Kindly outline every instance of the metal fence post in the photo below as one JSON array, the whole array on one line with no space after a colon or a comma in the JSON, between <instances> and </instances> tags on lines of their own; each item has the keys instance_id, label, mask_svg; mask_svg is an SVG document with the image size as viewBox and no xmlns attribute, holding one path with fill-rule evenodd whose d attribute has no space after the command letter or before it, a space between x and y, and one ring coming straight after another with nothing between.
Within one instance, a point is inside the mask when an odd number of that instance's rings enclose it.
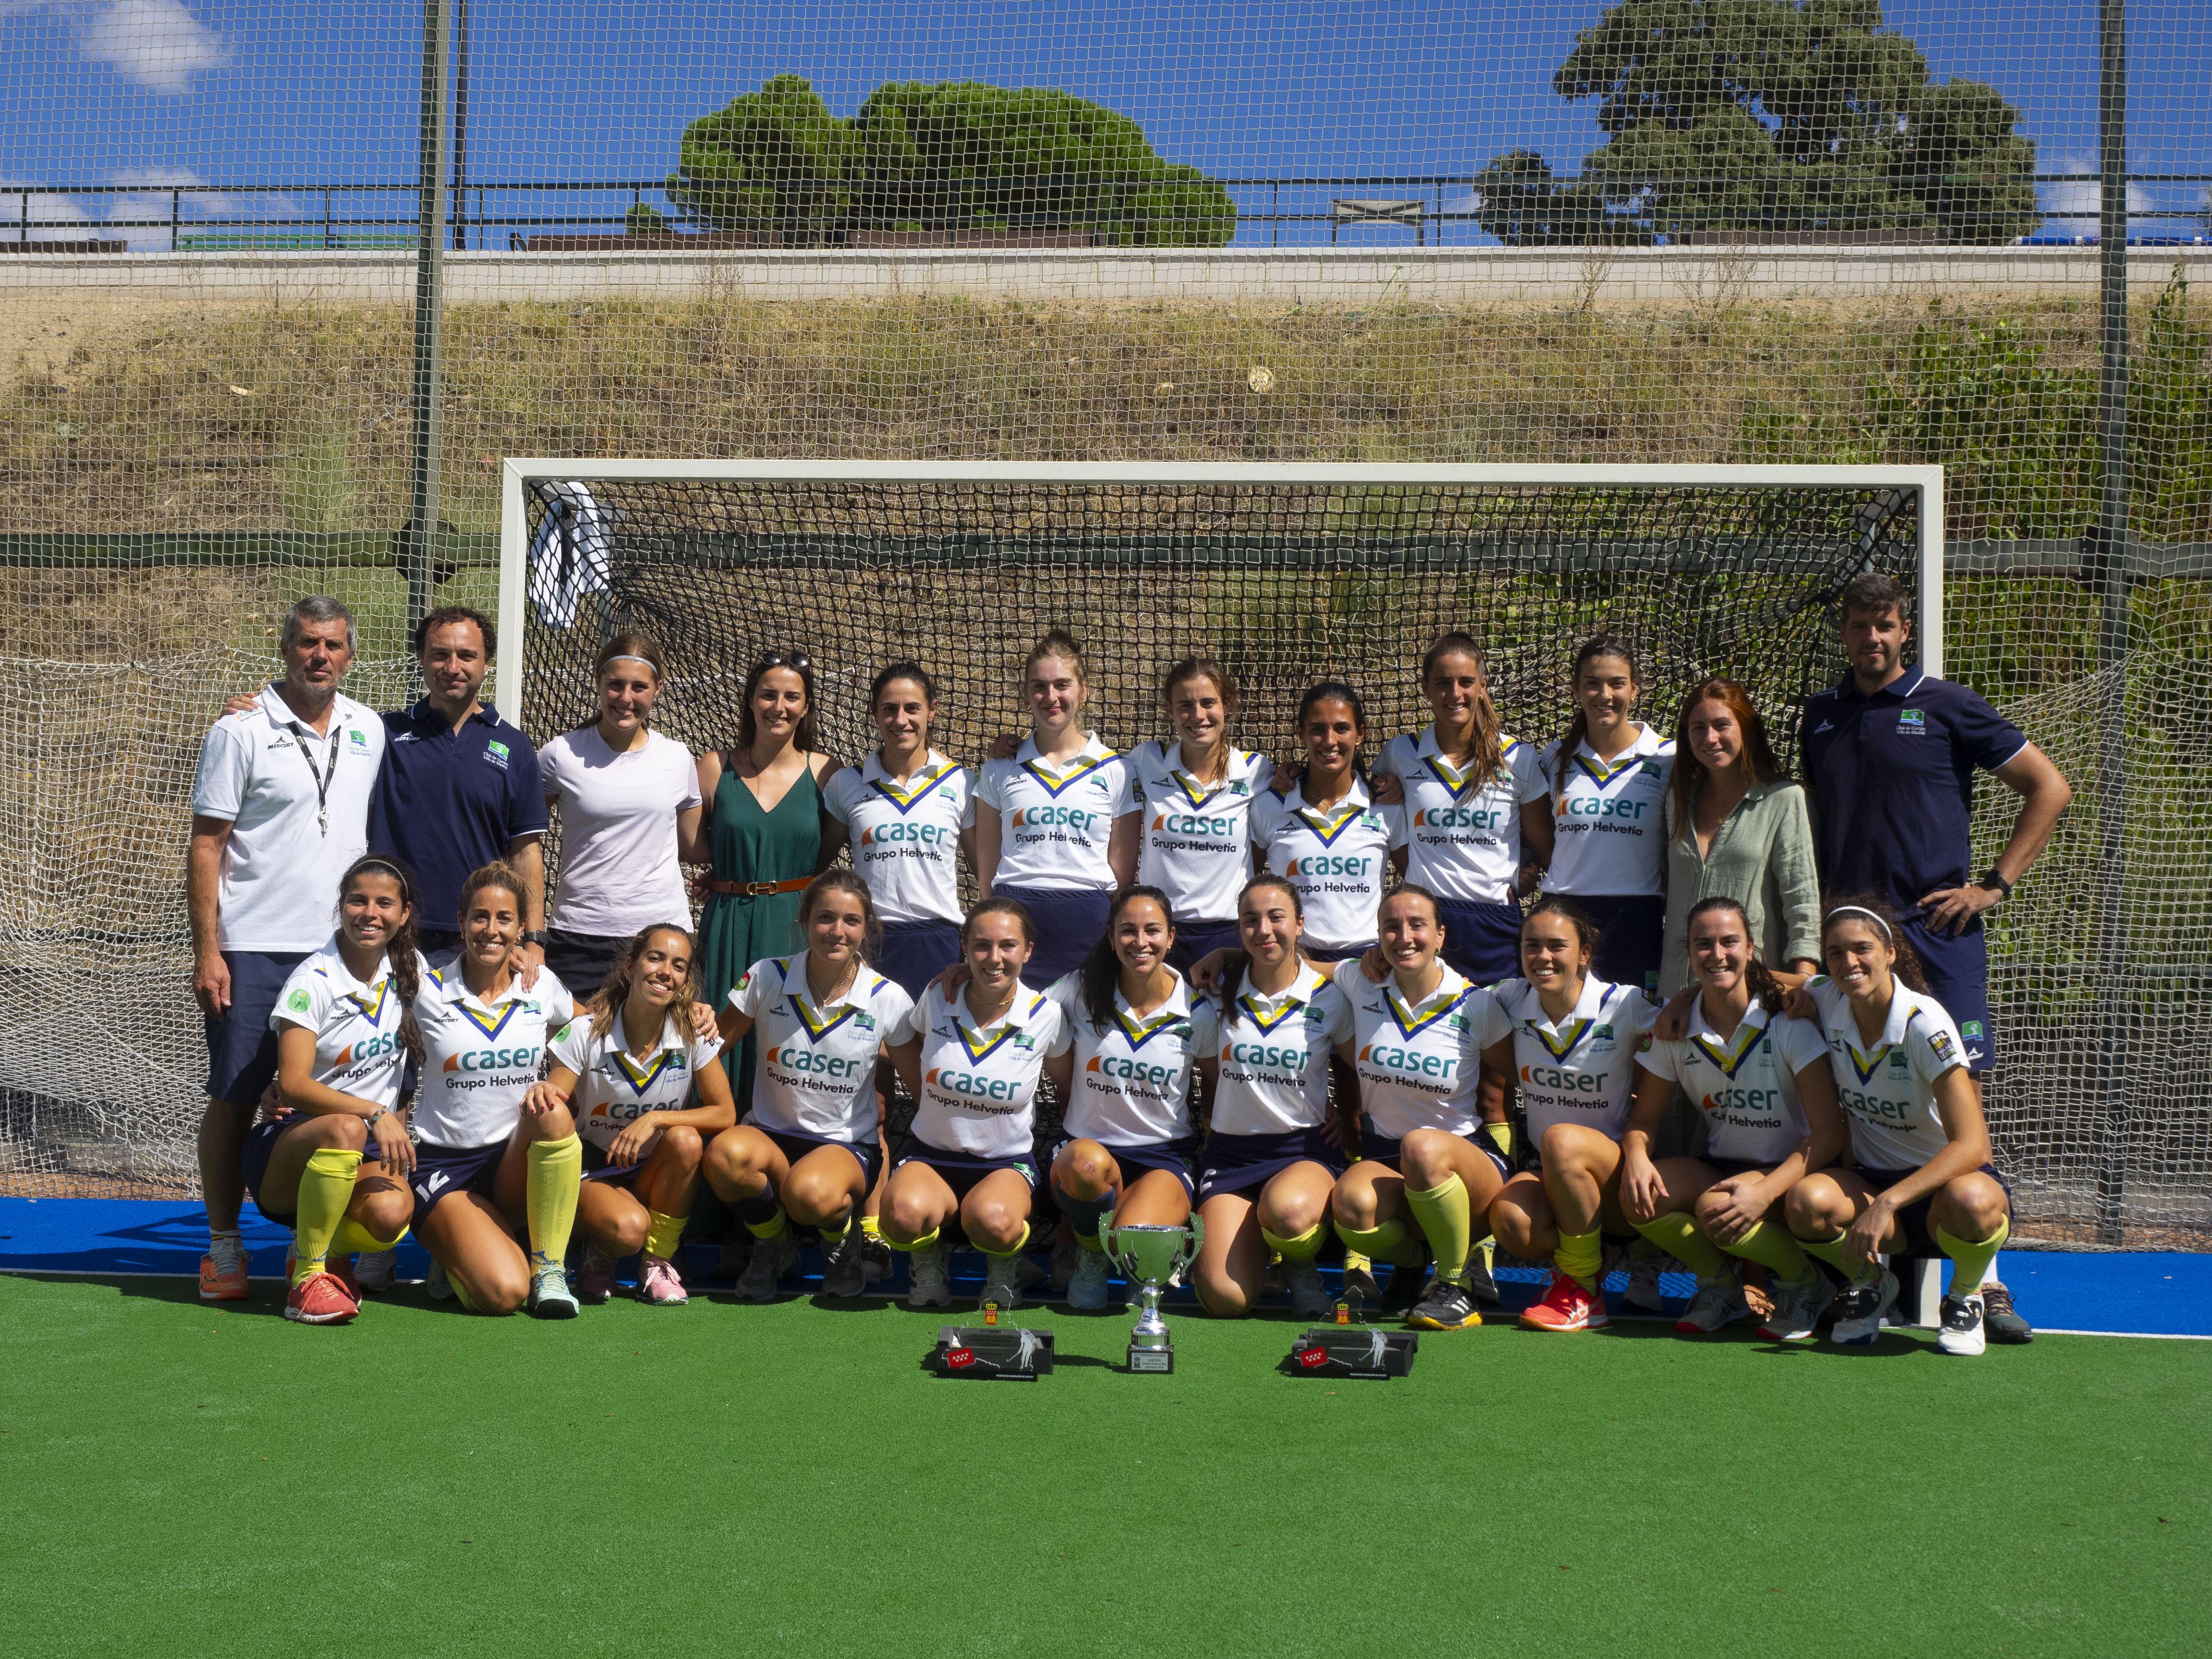
<instances>
[{"instance_id":1,"label":"metal fence post","mask_svg":"<svg viewBox=\"0 0 2212 1659\"><path fill-rule=\"evenodd\" d=\"M418 234L413 403L413 490L405 560L409 629L432 608L434 583L432 545L438 522L441 447L443 212L441 209L447 88L447 17L443 0L425 0L418 170Z\"/></svg>"}]
</instances>

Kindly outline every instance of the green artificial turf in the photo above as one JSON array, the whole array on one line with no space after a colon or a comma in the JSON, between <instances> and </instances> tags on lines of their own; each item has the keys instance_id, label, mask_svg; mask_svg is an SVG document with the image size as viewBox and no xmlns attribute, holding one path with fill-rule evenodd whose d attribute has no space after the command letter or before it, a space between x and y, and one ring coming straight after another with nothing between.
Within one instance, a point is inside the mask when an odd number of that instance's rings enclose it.
<instances>
[{"instance_id":1,"label":"green artificial turf","mask_svg":"<svg viewBox=\"0 0 2212 1659\"><path fill-rule=\"evenodd\" d=\"M1056 1330L1061 1369L1033 1385L938 1381L921 1368L942 1316L889 1307L609 1305L568 1324L470 1319L404 1291L343 1329L288 1326L269 1285L244 1308L203 1308L185 1281L0 1280L0 1644L12 1655L1503 1655L2201 1653L2212 1558L2212 1349L2197 1343L2054 1337L1966 1363L1902 1334L1855 1352L1677 1340L1659 1325L1568 1339L1498 1328L1426 1338L1409 1380L1323 1382L1275 1372L1296 1328L1284 1318L1221 1325L1170 1311L1182 1370L1170 1378L1119 1372L1129 1316L1024 1315Z\"/></svg>"}]
</instances>

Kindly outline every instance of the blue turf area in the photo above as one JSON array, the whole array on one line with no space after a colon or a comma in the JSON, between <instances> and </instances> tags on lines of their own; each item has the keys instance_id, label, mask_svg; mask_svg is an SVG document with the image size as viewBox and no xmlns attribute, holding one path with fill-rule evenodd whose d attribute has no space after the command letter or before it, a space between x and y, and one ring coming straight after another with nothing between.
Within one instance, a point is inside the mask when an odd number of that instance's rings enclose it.
<instances>
[{"instance_id":1,"label":"blue turf area","mask_svg":"<svg viewBox=\"0 0 2212 1659\"><path fill-rule=\"evenodd\" d=\"M2041 1330L2212 1338L2212 1255L2174 1252L2083 1253L2007 1251L2000 1269L2022 1313ZM204 1213L196 1204L145 1200L0 1198L0 1272L65 1273L97 1276L194 1274L205 1239ZM281 1273L289 1233L259 1218L249 1205L243 1227L255 1275ZM1541 1273L1531 1268L1502 1267L1497 1275L1509 1306L1526 1305L1540 1289ZM401 1249L398 1271L403 1279L421 1279L428 1258L411 1237ZM1685 1275L1667 1274L1662 1280L1671 1308L1686 1297L1694 1283Z\"/></svg>"}]
</instances>

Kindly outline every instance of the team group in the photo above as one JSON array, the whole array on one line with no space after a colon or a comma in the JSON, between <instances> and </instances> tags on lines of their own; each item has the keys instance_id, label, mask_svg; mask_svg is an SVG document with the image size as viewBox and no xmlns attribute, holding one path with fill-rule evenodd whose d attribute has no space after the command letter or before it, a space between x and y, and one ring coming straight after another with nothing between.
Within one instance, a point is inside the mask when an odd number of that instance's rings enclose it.
<instances>
[{"instance_id":1,"label":"team group","mask_svg":"<svg viewBox=\"0 0 2212 1659\"><path fill-rule=\"evenodd\" d=\"M617 635L598 657L596 718L538 750L480 701L496 644L489 619L459 607L432 612L415 635L428 696L380 717L342 695L354 624L335 600L303 599L285 619L283 677L215 725L195 784L189 894L211 1075L199 1146L210 1232L200 1294L245 1297L242 1196L293 1232L286 1314L309 1324L350 1320L410 1227L434 1259L431 1290L477 1310L566 1316L610 1295L629 1255L647 1303L684 1301L676 1250L702 1185L750 1240L737 1292L765 1301L794 1273L801 1231L821 1240L825 1295L857 1296L906 1252L914 1305L948 1305L951 1236L985 1255L984 1299L1012 1308L1047 1275L1026 1254L1033 1224L1060 1217L1054 1288L1082 1310L1109 1300L1102 1224L1206 1222L1189 1281L1209 1313L1238 1316L1279 1284L1305 1317L1328 1305L1315 1261L1334 1234L1348 1287L1431 1330L1479 1326L1493 1244L1555 1268L1522 1325L1565 1333L1604 1326L1607 1243L1645 1243L1627 1297L1656 1310L1658 1252L1697 1275L1686 1334L1751 1318L1772 1339L1870 1343L1899 1293L1886 1254L1951 1256L1939 1344L1959 1354L2032 1335L1993 1270L2010 1221L1976 1080L1993 1062L1981 915L2024 877L2070 796L2055 766L1979 696L1909 665L1906 596L1877 574L1847 587L1838 611L1849 673L1802 709L1800 784L1783 778L1753 700L1723 678L1687 688L1671 741L1635 717L1644 690L1631 642L1600 635L1575 655L1570 729L1541 748L1501 732L1477 641L1447 633L1419 669L1433 723L1376 750L1357 688L1325 680L1301 698L1289 765L1237 746L1237 688L1217 662L1179 662L1160 688L1167 738L1117 751L1082 723L1088 681L1079 643L1054 631L1019 665L1032 729L973 769L931 746L939 688L919 664L883 668L868 691L878 745L842 767L817 742L812 664L793 651L752 665L733 746L697 757L652 726L663 665L649 638ZM2010 839L1988 872L1970 875L1969 813L1975 772L1991 770L2021 798ZM915 1108L896 1147L882 1133L893 1077ZM549 911L542 839L557 813L562 860ZM1037 1144L1044 1081L1063 1109L1054 1145ZM983 896L961 906L963 861Z\"/></svg>"}]
</instances>

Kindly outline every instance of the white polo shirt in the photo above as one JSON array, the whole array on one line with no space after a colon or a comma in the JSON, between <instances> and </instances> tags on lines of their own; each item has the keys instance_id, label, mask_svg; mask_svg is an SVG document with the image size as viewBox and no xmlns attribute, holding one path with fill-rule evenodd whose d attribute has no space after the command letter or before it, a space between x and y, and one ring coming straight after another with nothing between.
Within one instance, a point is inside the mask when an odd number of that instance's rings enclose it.
<instances>
[{"instance_id":1,"label":"white polo shirt","mask_svg":"<svg viewBox=\"0 0 2212 1659\"><path fill-rule=\"evenodd\" d=\"M407 1058L398 1034L406 1010L392 982L387 958L380 958L370 982L356 980L347 968L333 935L291 971L269 1019L272 1031L294 1025L316 1033L314 1081L374 1106L395 1107L399 1101ZM418 972L428 974L428 965L418 957Z\"/></svg>"},{"instance_id":2,"label":"white polo shirt","mask_svg":"<svg viewBox=\"0 0 2212 1659\"><path fill-rule=\"evenodd\" d=\"M1826 1043L1820 1029L1810 1023L1770 1013L1755 1000L1731 1036L1723 1039L1706 1021L1701 996L1694 1000L1685 1039L1653 1042L1636 1057L1639 1068L1680 1086L1705 1115L1712 1158L1766 1165L1777 1164L1796 1150L1808 1132L1795 1079L1808 1066L1826 1062Z\"/></svg>"},{"instance_id":3,"label":"white polo shirt","mask_svg":"<svg viewBox=\"0 0 2212 1659\"><path fill-rule=\"evenodd\" d=\"M1166 892L1176 923L1233 921L1243 888L1251 875L1249 808L1273 769L1272 761L1231 746L1224 777L1218 782L1201 782L1182 768L1178 742L1146 742L1129 757L1133 804L1143 815L1144 830L1138 880Z\"/></svg>"},{"instance_id":4,"label":"white polo shirt","mask_svg":"<svg viewBox=\"0 0 2212 1659\"><path fill-rule=\"evenodd\" d=\"M475 1148L507 1139L518 1122L523 1097L541 1076L548 1033L560 1030L575 1017L572 994L550 969L541 969L534 987L526 991L518 975L498 998L487 1001L468 990L458 953L444 953L426 975L413 1007L424 1051L417 1097L410 1119L417 1139L442 1148Z\"/></svg>"},{"instance_id":5,"label":"white polo shirt","mask_svg":"<svg viewBox=\"0 0 2212 1659\"><path fill-rule=\"evenodd\" d=\"M1246 982L1219 1018L1219 1067L1211 1118L1212 1132L1229 1135L1274 1135L1319 1127L1325 1121L1329 1079L1329 1059L1336 1045L1350 1039L1353 1029L1350 1000L1322 973L1304 965L1291 986L1278 996L1262 995Z\"/></svg>"},{"instance_id":6,"label":"white polo shirt","mask_svg":"<svg viewBox=\"0 0 2212 1659\"><path fill-rule=\"evenodd\" d=\"M1253 842L1263 852L1269 869L1292 883L1300 895L1307 942L1328 951L1360 949L1376 940L1378 906L1389 884L1389 853L1405 844L1404 816L1399 807L1374 805L1365 785L1355 775L1346 795L1324 810L1306 806L1301 780L1285 795L1267 788L1255 798L1250 817Z\"/></svg>"},{"instance_id":7,"label":"white polo shirt","mask_svg":"<svg viewBox=\"0 0 2212 1659\"><path fill-rule=\"evenodd\" d=\"M1469 1045L1469 1033L1489 995L1446 966L1437 989L1417 1004L1408 1005L1392 975L1378 985L1365 979L1356 959L1336 963L1334 983L1350 1002L1362 1110L1381 1135L1400 1140L1413 1128L1432 1127L1466 1136L1478 1127L1479 1055Z\"/></svg>"},{"instance_id":8,"label":"white polo shirt","mask_svg":"<svg viewBox=\"0 0 2212 1659\"><path fill-rule=\"evenodd\" d=\"M1553 791L1554 848L1544 882L1545 891L1576 895L1661 895L1666 854L1663 807L1674 767L1674 744L1643 724L1632 745L1609 762L1601 759L1585 740L1570 759L1563 791ZM1547 746L1540 759L1540 774L1549 784L1559 744Z\"/></svg>"},{"instance_id":9,"label":"white polo shirt","mask_svg":"<svg viewBox=\"0 0 2212 1659\"><path fill-rule=\"evenodd\" d=\"M548 918L553 928L597 937L627 937L660 922L690 927L690 901L678 861L678 812L700 805L696 763L683 743L649 730L644 745L616 754L594 726L561 734L540 750L541 771L547 796L557 802L561 818L558 877Z\"/></svg>"},{"instance_id":10,"label":"white polo shirt","mask_svg":"<svg viewBox=\"0 0 2212 1659\"><path fill-rule=\"evenodd\" d=\"M1522 978L1509 978L1494 987L1474 1035L1477 1047L1485 1049L1511 1036L1513 1061L1532 1142L1540 1146L1544 1133L1556 1123L1577 1121L1619 1141L1632 1104L1636 1055L1662 1006L1643 991L1586 976L1581 994L1566 1019L1555 1022L1545 1013L1538 992Z\"/></svg>"},{"instance_id":11,"label":"white polo shirt","mask_svg":"<svg viewBox=\"0 0 2212 1659\"><path fill-rule=\"evenodd\" d=\"M1403 784L1409 853L1407 879L1428 888L1441 898L1462 902L1509 903L1522 856L1520 807L1543 797L1547 789L1533 747L1515 738L1502 738L1502 769L1488 779L1476 777L1472 764L1463 771L1442 756L1432 724L1417 735L1401 735L1385 745L1376 764L1376 772L1397 775Z\"/></svg>"},{"instance_id":12,"label":"white polo shirt","mask_svg":"<svg viewBox=\"0 0 2212 1659\"><path fill-rule=\"evenodd\" d=\"M902 988L860 963L847 992L835 1004L817 1005L806 985L808 951L756 962L728 994L728 1005L753 1020L757 1049L752 1103L745 1121L767 1129L872 1145L880 1115L875 1079L878 1056L890 1032L903 1024L913 1004Z\"/></svg>"},{"instance_id":13,"label":"white polo shirt","mask_svg":"<svg viewBox=\"0 0 2212 1659\"><path fill-rule=\"evenodd\" d=\"M625 1047L623 1017L619 1011L603 1036L593 1036L590 1015L582 1013L555 1035L549 1048L551 1060L574 1073L578 1079L569 1103L580 1136L604 1152L627 1126L653 1111L684 1109L695 1078L704 1066L714 1061L721 1048L718 1037L700 1038L679 1030L673 1018L667 1019L653 1048L643 1057L634 1056Z\"/></svg>"},{"instance_id":14,"label":"white polo shirt","mask_svg":"<svg viewBox=\"0 0 2212 1659\"><path fill-rule=\"evenodd\" d=\"M1950 1139L1936 1108L1934 1086L1942 1074L1964 1064L1964 1045L1953 1018L1936 1000L1897 982L1881 1036L1870 1051L1863 1048L1846 994L1824 974L1808 981L1805 988L1815 1001L1841 1106L1850 1122L1852 1163L1872 1170L1903 1172L1923 1167Z\"/></svg>"},{"instance_id":15,"label":"white polo shirt","mask_svg":"<svg viewBox=\"0 0 2212 1659\"><path fill-rule=\"evenodd\" d=\"M1038 757L1034 737L1024 739L1013 759L986 761L975 793L979 805L1000 813L1000 854L993 884L1064 891L1111 890L1116 884L1108 854L1113 823L1133 808L1126 762L1119 753L1087 732L1083 750L1063 763L1048 763Z\"/></svg>"},{"instance_id":16,"label":"white polo shirt","mask_svg":"<svg viewBox=\"0 0 2212 1659\"><path fill-rule=\"evenodd\" d=\"M1033 1144L1035 1097L1044 1058L1060 1037L1063 1022L1060 1005L1046 994L1019 986L1007 1013L989 1026L978 1028L963 994L955 1003L933 984L890 1035L894 1042L919 1037L922 1086L912 1128L926 1150L974 1158L1014 1158L1029 1155Z\"/></svg>"},{"instance_id":17,"label":"white polo shirt","mask_svg":"<svg viewBox=\"0 0 2212 1659\"><path fill-rule=\"evenodd\" d=\"M337 693L323 736L319 736L285 704L273 684L264 689L255 707L216 722L203 743L191 799L192 813L231 823L218 894L218 942L222 950L265 952L314 951L331 938L340 879L348 866L367 851L369 802L386 743L383 721L363 705Z\"/></svg>"},{"instance_id":18,"label":"white polo shirt","mask_svg":"<svg viewBox=\"0 0 2212 1659\"><path fill-rule=\"evenodd\" d=\"M1074 1051L1073 1084L1062 1124L1067 1137L1091 1139L1108 1146L1147 1146L1193 1135L1190 1096L1194 1062L1213 1051L1218 1033L1212 1000L1193 994L1179 975L1166 1001L1141 1018L1135 1015L1117 985L1112 1018L1103 1026L1094 1024L1085 1004L1079 972L1062 977L1048 993L1061 1009L1062 1030L1048 1053L1054 1055Z\"/></svg>"},{"instance_id":19,"label":"white polo shirt","mask_svg":"<svg viewBox=\"0 0 2212 1659\"><path fill-rule=\"evenodd\" d=\"M961 922L958 872L960 834L975 822L970 774L933 750L902 785L884 772L878 750L869 752L857 767L842 767L831 777L823 794L826 808L848 830L854 870L867 886L878 914L887 922Z\"/></svg>"}]
</instances>

